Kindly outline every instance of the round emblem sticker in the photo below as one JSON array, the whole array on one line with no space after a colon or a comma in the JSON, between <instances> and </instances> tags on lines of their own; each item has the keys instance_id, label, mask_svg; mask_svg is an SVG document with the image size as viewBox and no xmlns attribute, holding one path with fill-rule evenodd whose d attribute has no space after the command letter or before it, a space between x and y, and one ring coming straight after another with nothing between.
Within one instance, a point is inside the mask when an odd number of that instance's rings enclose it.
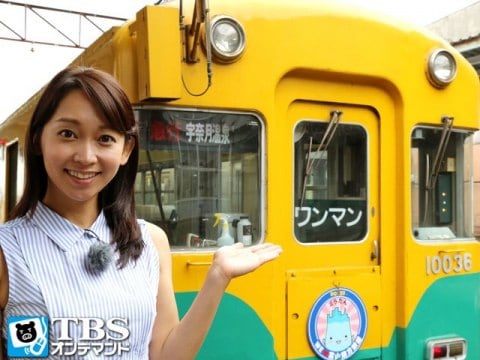
<instances>
[{"instance_id":1,"label":"round emblem sticker","mask_svg":"<svg viewBox=\"0 0 480 360\"><path fill-rule=\"evenodd\" d=\"M348 359L356 353L360 348L365 338L367 326L367 315L365 306L357 294L348 289L342 288L335 288L327 291L318 298L311 310L308 321L308 337L311 346L319 358L327 360L338 359Z\"/></svg>"}]
</instances>

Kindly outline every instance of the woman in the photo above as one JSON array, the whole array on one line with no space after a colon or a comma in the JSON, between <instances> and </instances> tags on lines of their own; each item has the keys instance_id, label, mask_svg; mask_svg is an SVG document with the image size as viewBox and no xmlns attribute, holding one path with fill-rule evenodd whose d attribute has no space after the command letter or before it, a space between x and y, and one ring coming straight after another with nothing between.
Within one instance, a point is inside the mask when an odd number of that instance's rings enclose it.
<instances>
[{"instance_id":1,"label":"woman","mask_svg":"<svg viewBox=\"0 0 480 360\"><path fill-rule=\"evenodd\" d=\"M46 88L37 105L26 138L26 181L25 190L8 223L0 226L0 305L3 311L3 339L13 336L13 319L17 320L17 344L8 343L8 350L32 352L43 349L31 332L34 322L20 323L18 319L28 314L50 318L50 358L102 356L115 354L119 357L131 359L191 359L195 357L208 331L223 293L232 278L245 274L278 256L281 250L277 245L265 244L246 248L236 245L220 248L215 254L204 284L187 314L179 321L172 282L171 258L168 241L164 232L154 225L135 219L134 184L138 160L138 130L128 98L114 78L96 69L77 67L65 69L55 76ZM91 348L103 340L102 349ZM84 339L90 348L79 348ZM106 343L115 345L115 349L106 349Z\"/></svg>"}]
</instances>

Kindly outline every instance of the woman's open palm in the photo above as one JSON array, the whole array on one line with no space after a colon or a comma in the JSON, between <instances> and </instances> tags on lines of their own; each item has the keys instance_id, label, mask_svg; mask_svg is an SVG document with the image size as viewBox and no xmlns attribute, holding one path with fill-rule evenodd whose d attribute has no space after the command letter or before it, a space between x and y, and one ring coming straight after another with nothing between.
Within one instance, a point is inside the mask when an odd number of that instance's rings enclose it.
<instances>
[{"instance_id":1,"label":"woman's open palm","mask_svg":"<svg viewBox=\"0 0 480 360\"><path fill-rule=\"evenodd\" d=\"M247 247L245 247L240 242L233 245L221 247L214 255L214 264L223 275L228 279L243 275L255 270L263 264L272 260L278 257L282 250L280 246L269 243L260 244Z\"/></svg>"}]
</instances>

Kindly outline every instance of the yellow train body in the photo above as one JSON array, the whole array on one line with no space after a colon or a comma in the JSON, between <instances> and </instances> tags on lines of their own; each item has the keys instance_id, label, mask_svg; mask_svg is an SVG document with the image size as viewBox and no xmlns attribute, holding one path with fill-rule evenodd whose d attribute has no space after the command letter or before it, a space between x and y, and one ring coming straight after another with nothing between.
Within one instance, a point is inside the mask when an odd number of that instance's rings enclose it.
<instances>
[{"instance_id":1,"label":"yellow train body","mask_svg":"<svg viewBox=\"0 0 480 360\"><path fill-rule=\"evenodd\" d=\"M173 136L165 122L155 131L150 124L166 110L178 125L177 113L240 114L258 129L255 161L243 155L238 160L240 183L238 212L249 213L254 229L254 242L278 242L284 249L280 259L230 284L216 320L199 358L264 359L412 359L429 358L429 341L445 339L447 346L468 343L468 359L480 356L478 312L480 256L480 246L469 229L473 228L472 213L458 209L471 192L470 184L451 194L457 202L447 209L455 214L419 227L422 210L424 214L429 205L416 195L417 175L422 172L424 159L412 150L413 144L438 137L451 117L457 142L456 150L448 146L444 163L453 158L452 169L443 163L438 180L449 189L458 188L460 168L466 184L472 171L469 154L453 155L466 136L479 128L479 83L474 69L448 44L418 28L389 19L385 20L335 2L210 0L209 18L219 15L232 16L244 27L245 53L231 62L208 61L203 30L194 60L186 61L192 40L181 25L192 24L193 4L184 5L182 14L177 4L149 6L139 11L135 19L107 32L72 63L98 67L116 75L126 90L141 120L147 112L145 126L150 127L146 138L160 177L169 171L176 182L187 169L169 165L176 156L173 148L162 153L164 136ZM183 312L202 283L215 247L191 245L200 229L183 230L181 222L171 231L178 235L172 243L175 289ZM23 183L21 174L24 133L35 102L35 96L0 126L0 139L5 139L0 160L0 221L6 220L13 180L17 199ZM434 86L427 77L429 56L437 49L446 49L456 61L456 77L447 87ZM343 348L328 345L325 326L332 326L335 308L350 319L353 336ZM321 134L336 115L341 116L338 127L347 140L329 153L313 134L308 145L308 128ZM312 185L296 171L305 158L321 164L324 152L329 173L324 180L314 176ZM363 223L355 239L336 237L333 222L328 229L314 233L313 226L322 222L322 214L338 225ZM154 169L147 167L143 174L142 211L152 210L146 194ZM180 200L198 201L199 197L181 195L185 188L172 188L173 206L181 218ZM8 147L18 143L17 175L13 177ZM227 189L208 209L223 213ZM333 185L338 196L327 206L320 191L330 192ZM205 169L194 168L198 176L211 180ZM349 300L357 310L334 305ZM332 183L335 172L342 177L342 186ZM299 196L302 179L306 184L307 196ZM191 152L195 147L191 142L178 153ZM231 170L222 152L223 172ZM227 177L214 184L222 188L226 182ZM427 231L426 240L416 233L420 232ZM307 230L307 212L312 229ZM209 65L212 73L210 87L208 73ZM143 165L150 163L143 154ZM233 151L242 152L240 144Z\"/></svg>"}]
</instances>

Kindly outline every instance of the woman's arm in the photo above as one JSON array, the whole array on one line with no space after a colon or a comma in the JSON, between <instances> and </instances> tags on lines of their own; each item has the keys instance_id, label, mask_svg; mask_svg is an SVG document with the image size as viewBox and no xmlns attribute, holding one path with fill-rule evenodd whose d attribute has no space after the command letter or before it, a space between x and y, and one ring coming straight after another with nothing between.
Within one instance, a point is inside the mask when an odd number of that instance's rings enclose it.
<instances>
[{"instance_id":1,"label":"woman's arm","mask_svg":"<svg viewBox=\"0 0 480 360\"><path fill-rule=\"evenodd\" d=\"M7 304L8 298L8 291L9 287L7 267L5 257L2 250L0 248L0 323L2 327L4 319L3 320L4 311L3 311ZM3 341L0 335L0 360L4 360L4 346Z\"/></svg>"},{"instance_id":2,"label":"woman's arm","mask_svg":"<svg viewBox=\"0 0 480 360\"><path fill-rule=\"evenodd\" d=\"M172 281L171 258L168 241L163 231L156 227L151 227L150 232L159 252L160 260L160 277L159 290L157 296L157 316L155 320L150 348L150 359L194 359L208 332L224 292L232 278L252 272L263 264L276 258L281 252L281 247L270 244L262 244L244 248L242 244L237 244L220 248L216 252L202 288L185 316L179 322L177 307L175 301Z\"/></svg>"},{"instance_id":3,"label":"woman's arm","mask_svg":"<svg viewBox=\"0 0 480 360\"><path fill-rule=\"evenodd\" d=\"M3 341L1 335L0 338L0 360L3 360L4 358L4 346ZM4 309L0 310L0 322L2 325L3 327L3 310Z\"/></svg>"}]
</instances>

